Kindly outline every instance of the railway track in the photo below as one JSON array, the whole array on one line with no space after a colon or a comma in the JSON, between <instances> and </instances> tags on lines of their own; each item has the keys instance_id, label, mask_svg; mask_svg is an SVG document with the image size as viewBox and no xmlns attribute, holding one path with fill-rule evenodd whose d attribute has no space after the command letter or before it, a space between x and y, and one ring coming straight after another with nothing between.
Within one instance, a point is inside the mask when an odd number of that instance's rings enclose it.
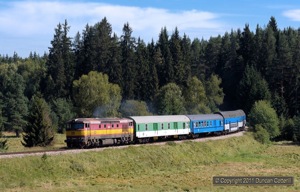
<instances>
[{"instance_id":1,"label":"railway track","mask_svg":"<svg viewBox=\"0 0 300 192\"><path fill-rule=\"evenodd\" d=\"M98 148L82 149L66 149L48 150L34 151L18 152L0 153L0 159L15 158L20 158L28 156L34 156L51 155L72 154L91 151L101 151L106 149L117 148L125 148L129 146L139 146L144 145L146 144L135 144L131 145L111 146ZM176 140L171 140L172 142L179 143L185 142L188 141L199 142L203 142L211 140L218 140L233 137L238 137L243 135L245 131L240 131L242 132L237 132L226 135L216 136L215 135L211 136L201 137L196 139ZM166 141L163 141L151 143L148 143L145 145L163 145L170 141L170 140Z\"/></svg>"}]
</instances>

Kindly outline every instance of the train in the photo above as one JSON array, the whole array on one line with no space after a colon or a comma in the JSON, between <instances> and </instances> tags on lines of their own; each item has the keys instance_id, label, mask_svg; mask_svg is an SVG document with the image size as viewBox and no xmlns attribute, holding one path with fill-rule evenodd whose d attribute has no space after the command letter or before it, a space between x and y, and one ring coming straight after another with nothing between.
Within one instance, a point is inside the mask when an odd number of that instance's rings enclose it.
<instances>
[{"instance_id":1,"label":"train","mask_svg":"<svg viewBox=\"0 0 300 192\"><path fill-rule=\"evenodd\" d=\"M112 145L116 145L153 142L158 140L175 139L179 139L198 138L206 134L215 134L217 135L230 133L244 130L246 123L246 116L243 110L228 111L222 111L211 114L178 115L165 115L143 116L129 116L125 118L80 118L72 119L67 122L66 133L66 143L68 148L79 148L98 147Z\"/></svg>"}]
</instances>

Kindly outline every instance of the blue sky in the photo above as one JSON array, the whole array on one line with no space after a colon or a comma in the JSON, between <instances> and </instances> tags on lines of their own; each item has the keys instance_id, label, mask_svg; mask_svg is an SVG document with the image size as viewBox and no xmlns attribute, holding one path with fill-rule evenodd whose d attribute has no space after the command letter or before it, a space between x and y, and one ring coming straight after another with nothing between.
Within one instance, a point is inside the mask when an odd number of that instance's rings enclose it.
<instances>
[{"instance_id":1,"label":"blue sky","mask_svg":"<svg viewBox=\"0 0 300 192\"><path fill-rule=\"evenodd\" d=\"M128 22L132 28L134 37L141 37L146 43L152 39L157 40L159 33L162 27L167 27L170 35L177 26L181 36L186 33L191 39L198 38L202 38L207 39L212 36L222 35L227 31L235 30L244 28L245 24L249 24L252 31L254 32L257 24L264 28L267 24L271 16L274 16L280 29L288 27L292 27L296 29L300 27L300 0L187 0L89 0L85 1L67 0L39 0L22 1L12 0L8 1L4 0L0 0L0 54L12 56L15 51L20 56L27 57L31 51L36 52L41 55L47 51L54 34L54 30L58 23L63 23L66 18L71 28L68 36L74 37L77 32L82 32L86 24L93 25L106 17L112 26L114 32L120 37L124 23Z\"/></svg>"}]
</instances>

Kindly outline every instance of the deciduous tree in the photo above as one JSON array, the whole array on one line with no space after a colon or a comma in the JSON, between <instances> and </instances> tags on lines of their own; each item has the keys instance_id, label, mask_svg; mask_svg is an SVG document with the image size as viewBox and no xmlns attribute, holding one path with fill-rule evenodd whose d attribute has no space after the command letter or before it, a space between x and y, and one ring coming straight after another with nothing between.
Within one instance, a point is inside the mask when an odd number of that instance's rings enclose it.
<instances>
[{"instance_id":1,"label":"deciduous tree","mask_svg":"<svg viewBox=\"0 0 300 192\"><path fill-rule=\"evenodd\" d=\"M123 117L132 116L144 116L151 115L151 114L148 110L148 108L146 102L142 101L134 100L126 100L126 101L122 103L120 107L120 111Z\"/></svg>"},{"instance_id":2,"label":"deciduous tree","mask_svg":"<svg viewBox=\"0 0 300 192\"><path fill-rule=\"evenodd\" d=\"M182 95L182 92L179 86L174 83L169 83L161 88L156 96L156 101L157 113L161 115L174 115L181 114L185 113L184 103L184 99Z\"/></svg>"},{"instance_id":3,"label":"deciduous tree","mask_svg":"<svg viewBox=\"0 0 300 192\"><path fill-rule=\"evenodd\" d=\"M73 82L73 93L76 106L78 110L78 115L85 117L91 117L94 113L96 117L97 116L107 116L116 115L120 105L121 98L121 91L119 86L115 84L110 83L107 75L95 71L91 71L88 75L83 75L80 79Z\"/></svg>"}]
</instances>

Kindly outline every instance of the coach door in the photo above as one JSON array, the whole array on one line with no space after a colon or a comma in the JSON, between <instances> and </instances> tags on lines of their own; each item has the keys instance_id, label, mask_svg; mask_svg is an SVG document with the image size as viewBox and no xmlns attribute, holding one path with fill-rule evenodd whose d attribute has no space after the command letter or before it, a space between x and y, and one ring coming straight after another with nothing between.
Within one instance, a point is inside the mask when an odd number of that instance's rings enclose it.
<instances>
[{"instance_id":1,"label":"coach door","mask_svg":"<svg viewBox=\"0 0 300 192\"><path fill-rule=\"evenodd\" d=\"M158 135L158 123L154 123L153 125L154 135Z\"/></svg>"},{"instance_id":2,"label":"coach door","mask_svg":"<svg viewBox=\"0 0 300 192\"><path fill-rule=\"evenodd\" d=\"M178 122L174 122L174 127L175 133L178 133Z\"/></svg>"}]
</instances>

